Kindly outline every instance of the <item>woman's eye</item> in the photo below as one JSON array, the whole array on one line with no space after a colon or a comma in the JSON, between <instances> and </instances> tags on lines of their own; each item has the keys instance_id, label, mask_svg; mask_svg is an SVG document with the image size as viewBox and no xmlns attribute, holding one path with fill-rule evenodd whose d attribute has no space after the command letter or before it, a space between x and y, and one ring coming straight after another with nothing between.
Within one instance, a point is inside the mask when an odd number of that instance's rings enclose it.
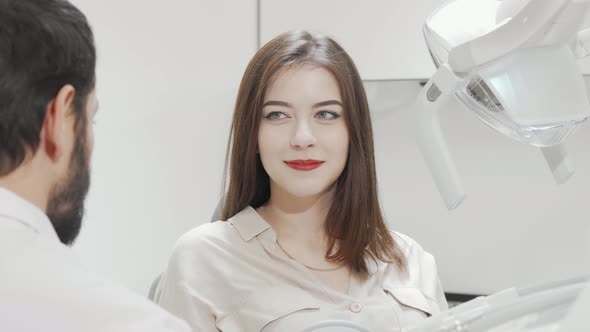
<instances>
[{"instance_id":1,"label":"woman's eye","mask_svg":"<svg viewBox=\"0 0 590 332\"><path fill-rule=\"evenodd\" d=\"M271 112L265 116L266 119L271 120L281 120L287 117L284 113L280 112Z\"/></svg>"},{"instance_id":2,"label":"woman's eye","mask_svg":"<svg viewBox=\"0 0 590 332\"><path fill-rule=\"evenodd\" d=\"M329 120L338 118L339 116L338 114L333 112L327 111L321 111L316 114L316 117L322 120Z\"/></svg>"}]
</instances>

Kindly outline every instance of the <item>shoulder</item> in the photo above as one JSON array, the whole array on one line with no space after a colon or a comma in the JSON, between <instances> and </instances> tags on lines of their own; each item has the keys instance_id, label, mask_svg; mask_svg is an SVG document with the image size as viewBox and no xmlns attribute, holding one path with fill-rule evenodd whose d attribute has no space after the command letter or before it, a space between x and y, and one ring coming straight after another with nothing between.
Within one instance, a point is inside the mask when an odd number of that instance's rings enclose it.
<instances>
[{"instance_id":1,"label":"shoulder","mask_svg":"<svg viewBox=\"0 0 590 332\"><path fill-rule=\"evenodd\" d=\"M175 244L174 249L174 253L182 253L187 251L194 251L194 249L218 248L224 248L228 246L234 246L240 243L240 231L236 226L240 221L248 219L247 217L254 210L248 207L226 221L220 220L212 222L208 222L200 225L188 231L179 238Z\"/></svg>"},{"instance_id":2,"label":"shoulder","mask_svg":"<svg viewBox=\"0 0 590 332\"><path fill-rule=\"evenodd\" d=\"M107 280L98 279L89 285L89 290L80 290L79 295L74 298L80 299L70 304L72 311L84 311L88 317L82 323L86 326L93 325L98 327L102 325L110 331L113 326L112 331L167 331L188 332L189 328L187 324L146 298L135 293L122 286ZM96 329L102 331L101 327ZM63 311L64 307L59 309Z\"/></svg>"},{"instance_id":3,"label":"shoulder","mask_svg":"<svg viewBox=\"0 0 590 332\"><path fill-rule=\"evenodd\" d=\"M157 288L155 298L158 303L172 312L183 313L178 315L182 317L192 316L195 314L186 312L189 308L199 307L203 314L211 313L222 314L236 305L233 301L239 301L240 297L236 295L237 290L247 286L235 283L237 268L240 268L240 280L259 280L254 276L257 272L254 263L265 258L261 253L258 241L248 241L243 238L235 226L235 217L227 221L218 221L201 225L189 231L180 237L174 247L166 271L162 276Z\"/></svg>"},{"instance_id":4,"label":"shoulder","mask_svg":"<svg viewBox=\"0 0 590 332\"><path fill-rule=\"evenodd\" d=\"M409 236L405 234L395 231L390 231L391 234L396 244L402 253L408 261L420 260L425 256L432 256L427 252L426 252L420 244L415 240Z\"/></svg>"},{"instance_id":5,"label":"shoulder","mask_svg":"<svg viewBox=\"0 0 590 332\"><path fill-rule=\"evenodd\" d=\"M256 243L243 238L244 230L240 230L240 222L249 220L243 217L248 215L241 212L229 220L202 224L183 234L176 242L173 248L168 265L168 272L177 271L179 275L186 277L198 274L199 278L206 277L201 273L197 273L197 269L201 271L209 271L206 275L210 276L226 274L228 268L232 268L243 255L258 254Z\"/></svg>"},{"instance_id":6,"label":"shoulder","mask_svg":"<svg viewBox=\"0 0 590 332\"><path fill-rule=\"evenodd\" d=\"M173 255L200 255L201 252L206 252L208 255L239 251L249 248L253 245L250 240L265 231L270 227L266 222L262 221L254 209L247 207L227 221L219 221L203 224L194 228L183 235L178 239L174 247Z\"/></svg>"},{"instance_id":7,"label":"shoulder","mask_svg":"<svg viewBox=\"0 0 590 332\"><path fill-rule=\"evenodd\" d=\"M240 236L240 229L235 228L241 226L244 224L252 223L251 220L256 213L251 207L247 207L227 221L217 220L219 221L205 223L198 226L189 231L180 237L175 246L175 249L179 249L190 248L194 246L201 246L219 242L236 242Z\"/></svg>"},{"instance_id":8,"label":"shoulder","mask_svg":"<svg viewBox=\"0 0 590 332\"><path fill-rule=\"evenodd\" d=\"M408 287L413 287L418 288L429 294L433 294L439 281L436 261L433 255L428 252L414 239L402 233L392 231L392 235L394 239L405 259L406 264L405 271L400 271L396 269L388 269L391 279L395 280L398 284Z\"/></svg>"},{"instance_id":9,"label":"shoulder","mask_svg":"<svg viewBox=\"0 0 590 332\"><path fill-rule=\"evenodd\" d=\"M188 231L179 238L175 244L174 249L177 250L183 250L190 249L194 247L198 247L207 246L219 241L226 241L231 240L234 231L232 226L229 222L223 221L217 221L215 222L202 224Z\"/></svg>"},{"instance_id":10,"label":"shoulder","mask_svg":"<svg viewBox=\"0 0 590 332\"><path fill-rule=\"evenodd\" d=\"M236 236L235 231L230 223L225 221L217 221L212 223L203 224L192 229L181 236L174 245L169 263L173 265L178 264L194 266L202 266L208 262L212 261L216 256L224 255L224 252L230 251L234 247L234 243L240 239Z\"/></svg>"},{"instance_id":11,"label":"shoulder","mask_svg":"<svg viewBox=\"0 0 590 332\"><path fill-rule=\"evenodd\" d=\"M37 245L28 248L28 254L20 260L18 266L2 266L10 269L10 273L6 274L7 282L0 286L0 293L4 293L0 300L0 307L5 308L3 326L14 326L17 330L27 331L46 330L67 332L72 331L188 331L186 324L141 296L112 281L89 272L79 261L71 249L60 244L51 246L45 241L38 241ZM32 320L22 318L33 315L40 312L42 315ZM38 249L50 249L41 251ZM39 279L40 274L44 277Z\"/></svg>"}]
</instances>

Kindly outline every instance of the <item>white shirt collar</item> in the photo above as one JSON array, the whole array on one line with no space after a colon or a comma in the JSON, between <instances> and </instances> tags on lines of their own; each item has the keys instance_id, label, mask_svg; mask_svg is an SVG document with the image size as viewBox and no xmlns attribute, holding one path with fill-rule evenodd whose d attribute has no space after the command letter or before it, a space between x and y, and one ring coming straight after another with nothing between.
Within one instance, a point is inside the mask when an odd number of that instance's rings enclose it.
<instances>
[{"instance_id":1,"label":"white shirt collar","mask_svg":"<svg viewBox=\"0 0 590 332\"><path fill-rule=\"evenodd\" d=\"M0 218L0 222L12 221L22 224L26 226L35 232L59 241L57 234L47 215L40 209L32 203L19 196L13 192L5 188L0 187Z\"/></svg>"},{"instance_id":2,"label":"white shirt collar","mask_svg":"<svg viewBox=\"0 0 590 332\"><path fill-rule=\"evenodd\" d=\"M249 241L255 237L266 231L270 229L272 234L274 235L274 232L271 227L258 213L255 209L250 206L248 206L233 217L228 220L235 228L238 232L244 241ZM274 237L276 240L276 235Z\"/></svg>"},{"instance_id":3,"label":"white shirt collar","mask_svg":"<svg viewBox=\"0 0 590 332\"><path fill-rule=\"evenodd\" d=\"M272 228L258 213L255 209L250 206L248 206L229 220L238 232L244 241L249 241L255 237L261 236L266 245L271 245L275 243L276 239L276 234ZM370 257L366 258L369 275L375 274L379 269L381 264L377 261Z\"/></svg>"}]
</instances>

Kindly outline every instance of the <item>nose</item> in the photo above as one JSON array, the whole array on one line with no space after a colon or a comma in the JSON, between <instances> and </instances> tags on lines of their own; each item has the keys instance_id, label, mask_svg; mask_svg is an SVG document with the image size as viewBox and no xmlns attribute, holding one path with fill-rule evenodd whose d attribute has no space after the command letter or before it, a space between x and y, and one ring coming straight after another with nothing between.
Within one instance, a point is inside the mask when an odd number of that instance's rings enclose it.
<instances>
[{"instance_id":1,"label":"nose","mask_svg":"<svg viewBox=\"0 0 590 332\"><path fill-rule=\"evenodd\" d=\"M316 145L316 139L313 133L312 129L310 125L307 121L298 121L298 122L295 128L295 131L291 139L291 146L297 149L304 149Z\"/></svg>"}]
</instances>

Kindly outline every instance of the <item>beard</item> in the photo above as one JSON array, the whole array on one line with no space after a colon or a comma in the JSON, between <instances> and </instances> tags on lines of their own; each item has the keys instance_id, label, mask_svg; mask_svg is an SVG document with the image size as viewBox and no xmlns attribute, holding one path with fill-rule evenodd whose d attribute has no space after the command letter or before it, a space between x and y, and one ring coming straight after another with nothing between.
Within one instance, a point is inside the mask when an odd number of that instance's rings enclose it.
<instances>
[{"instance_id":1,"label":"beard","mask_svg":"<svg viewBox=\"0 0 590 332\"><path fill-rule=\"evenodd\" d=\"M70 161L68 172L64 179L55 184L50 192L46 213L52 224L61 242L66 245L71 245L75 240L80 232L82 221L84 214L84 203L90 184L89 154L86 142L86 126L81 124L76 129L76 140Z\"/></svg>"}]
</instances>

